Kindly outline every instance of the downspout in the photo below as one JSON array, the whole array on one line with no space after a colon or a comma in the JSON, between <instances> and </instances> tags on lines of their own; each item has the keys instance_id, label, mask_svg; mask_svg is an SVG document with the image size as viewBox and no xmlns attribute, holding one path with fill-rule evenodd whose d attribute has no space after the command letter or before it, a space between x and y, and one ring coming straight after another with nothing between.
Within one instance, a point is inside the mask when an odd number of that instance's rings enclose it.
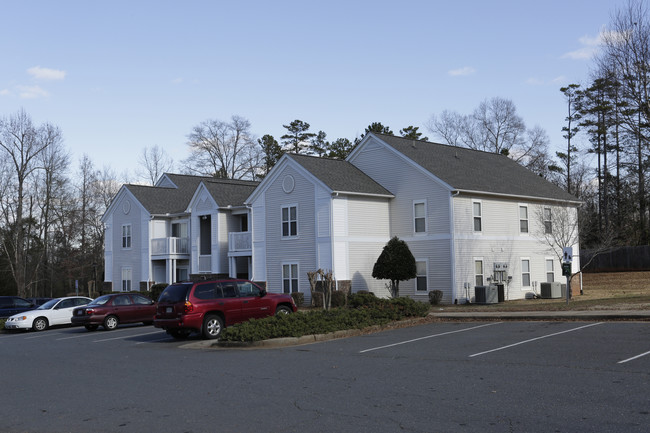
<instances>
[{"instance_id":1,"label":"downspout","mask_svg":"<svg viewBox=\"0 0 650 433\"><path fill-rule=\"evenodd\" d=\"M332 269L333 277L336 283L336 290L339 290L337 274L337 270L335 268L335 262L336 264L335 255L334 228L333 219L334 221L334 198L339 198L339 192L335 192L331 197L330 204L330 215L329 219L330 239L330 246L332 265Z\"/></svg>"},{"instance_id":2,"label":"downspout","mask_svg":"<svg viewBox=\"0 0 650 433\"><path fill-rule=\"evenodd\" d=\"M452 303L458 303L457 287L456 270L455 262L456 258L455 253L455 231L454 208L454 198L460 194L460 191L456 190L450 196L449 206L450 226L450 235L451 233L450 241L451 263L451 268L452 298Z\"/></svg>"}]
</instances>

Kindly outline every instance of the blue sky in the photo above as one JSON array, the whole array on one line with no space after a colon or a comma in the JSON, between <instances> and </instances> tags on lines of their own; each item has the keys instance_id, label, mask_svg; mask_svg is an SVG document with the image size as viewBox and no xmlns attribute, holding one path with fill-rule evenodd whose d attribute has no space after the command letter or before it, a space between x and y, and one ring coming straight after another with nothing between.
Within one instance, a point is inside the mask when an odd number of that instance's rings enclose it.
<instances>
[{"instance_id":1,"label":"blue sky","mask_svg":"<svg viewBox=\"0 0 650 433\"><path fill-rule=\"evenodd\" d=\"M36 123L51 122L61 128L75 165L85 152L99 168L107 166L134 179L137 157L145 146L161 145L176 162L187 156L187 136L194 126L207 119L228 120L233 114L248 118L257 137L270 133L278 139L286 131L282 126L297 118L311 124L312 131L324 130L331 141L342 136L353 140L372 122L379 121L396 131L411 124L423 128L430 116L448 110L468 114L483 100L494 97L511 98L528 127L541 126L549 133L551 153L565 146L561 131L566 109L559 88L570 83L587 83L599 34L616 7L623 7L627 0L501 1L263 1L36 1L0 0L3 21L0 27L0 116L9 116L23 107Z\"/></svg>"}]
</instances>

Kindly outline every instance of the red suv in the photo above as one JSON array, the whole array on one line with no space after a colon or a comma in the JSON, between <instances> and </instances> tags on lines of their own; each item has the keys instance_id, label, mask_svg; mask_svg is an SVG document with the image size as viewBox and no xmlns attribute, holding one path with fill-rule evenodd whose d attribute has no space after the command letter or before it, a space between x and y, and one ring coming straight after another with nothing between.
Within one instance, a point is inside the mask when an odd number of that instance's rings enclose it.
<instances>
[{"instance_id":1,"label":"red suv","mask_svg":"<svg viewBox=\"0 0 650 433\"><path fill-rule=\"evenodd\" d=\"M252 318L261 318L279 314L287 314L297 311L297 307L292 297L287 294L272 294L247 280L223 280L219 281L209 281L178 283L168 286L161 294L158 300L157 314L154 319L154 326L165 330L176 339L186 338L191 332L199 332L204 338L215 339L219 337L224 327L246 321Z\"/></svg>"}]
</instances>

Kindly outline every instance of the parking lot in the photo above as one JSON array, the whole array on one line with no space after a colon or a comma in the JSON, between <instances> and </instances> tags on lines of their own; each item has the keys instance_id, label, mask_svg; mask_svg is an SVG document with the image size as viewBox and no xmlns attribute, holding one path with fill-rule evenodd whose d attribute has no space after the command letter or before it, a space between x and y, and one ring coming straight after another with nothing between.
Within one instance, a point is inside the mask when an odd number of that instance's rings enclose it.
<instances>
[{"instance_id":1,"label":"parking lot","mask_svg":"<svg viewBox=\"0 0 650 433\"><path fill-rule=\"evenodd\" d=\"M650 322L442 322L314 344L273 349L187 349L185 344L199 341L197 337L181 343L150 326L123 326L114 331L87 332L84 328L58 328L39 333L0 333L0 350L3 355L2 389L4 393L0 430L10 432L146 431L233 432L260 430L279 432L290 431L430 432L435 431L547 431L566 432L589 431L647 431L650 415Z\"/></svg>"}]
</instances>

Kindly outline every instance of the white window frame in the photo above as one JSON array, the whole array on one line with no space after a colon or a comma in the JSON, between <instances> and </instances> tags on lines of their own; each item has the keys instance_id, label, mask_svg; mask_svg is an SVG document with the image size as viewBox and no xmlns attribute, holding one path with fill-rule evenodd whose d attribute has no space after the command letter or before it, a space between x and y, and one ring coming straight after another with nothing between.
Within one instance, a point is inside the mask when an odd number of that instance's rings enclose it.
<instances>
[{"instance_id":1,"label":"white window frame","mask_svg":"<svg viewBox=\"0 0 650 433\"><path fill-rule=\"evenodd\" d=\"M484 261L482 257L474 257L473 260L473 268L472 268L474 276L474 280L475 286L484 286L485 284L485 265ZM481 262L481 272L483 273L478 274L476 268L477 262ZM478 284L478 279L479 275L481 279L481 284Z\"/></svg>"},{"instance_id":2,"label":"white window frame","mask_svg":"<svg viewBox=\"0 0 650 433\"><path fill-rule=\"evenodd\" d=\"M122 267L121 270L121 291L124 292L128 292L132 291L133 284L132 279L132 268L130 267Z\"/></svg>"},{"instance_id":3,"label":"white window frame","mask_svg":"<svg viewBox=\"0 0 650 433\"><path fill-rule=\"evenodd\" d=\"M555 260L551 257L546 257L545 260L545 268L546 282L553 282L555 281L555 264L554 266ZM549 281L549 275L553 275L553 280ZM550 269L549 271L549 263L551 264Z\"/></svg>"},{"instance_id":4,"label":"white window frame","mask_svg":"<svg viewBox=\"0 0 650 433\"><path fill-rule=\"evenodd\" d=\"M132 247L132 224L124 224L120 227L122 227L121 233L122 239L122 249L131 249Z\"/></svg>"},{"instance_id":5,"label":"white window frame","mask_svg":"<svg viewBox=\"0 0 650 433\"><path fill-rule=\"evenodd\" d=\"M531 288L532 283L531 274L531 261L529 257L522 257L520 261L521 265L521 286L522 290L526 290ZM525 280L524 276L527 275L528 277L528 284L525 284ZM527 271L524 267L524 262L527 262L528 267Z\"/></svg>"},{"instance_id":6,"label":"white window frame","mask_svg":"<svg viewBox=\"0 0 650 433\"><path fill-rule=\"evenodd\" d=\"M299 264L296 262L283 262L281 265L282 292L283 293L292 294L290 293L300 292L300 287L299 274L300 276L299 268ZM288 280L289 286L289 293L285 292L285 281ZM285 278L285 267L288 267L289 271L289 278ZM295 275L292 273L295 265Z\"/></svg>"},{"instance_id":7,"label":"white window frame","mask_svg":"<svg viewBox=\"0 0 650 433\"><path fill-rule=\"evenodd\" d=\"M530 226L529 209L527 204L519 204L518 207L519 232L519 233L523 235L528 235L530 232ZM525 221L526 223L526 231L522 231L522 222ZM526 215L524 219L521 214L522 208L526 210Z\"/></svg>"},{"instance_id":8,"label":"white window frame","mask_svg":"<svg viewBox=\"0 0 650 433\"><path fill-rule=\"evenodd\" d=\"M552 211L551 207L549 207L545 206L544 208L543 206L543 213L544 233L547 234L551 234L553 233L552 222ZM547 216L547 211L548 213L548 219Z\"/></svg>"},{"instance_id":9,"label":"white window frame","mask_svg":"<svg viewBox=\"0 0 650 433\"><path fill-rule=\"evenodd\" d=\"M298 237L299 230L298 221L298 204L289 204L281 207L280 216L281 225L280 230L281 238L284 239L294 238ZM291 209L295 207L295 219L291 220ZM284 233L284 227L286 223L287 224L288 232L287 236ZM287 221L284 220L284 210L287 209ZM292 223L295 223L295 234L292 234Z\"/></svg>"},{"instance_id":10,"label":"white window frame","mask_svg":"<svg viewBox=\"0 0 650 433\"><path fill-rule=\"evenodd\" d=\"M483 225L482 221L483 215L483 210L482 201L480 200L472 200L472 228L474 233L483 233ZM478 204L479 206L479 213L480 214L476 215L475 210L475 205ZM480 224L480 229L476 231L476 222L478 218L479 226Z\"/></svg>"},{"instance_id":11,"label":"white window frame","mask_svg":"<svg viewBox=\"0 0 650 433\"><path fill-rule=\"evenodd\" d=\"M428 259L416 259L416 276L415 289L415 293L424 293L429 291L428 282ZM420 273L417 268L419 263L424 263L424 274ZM420 283L422 281L424 281L424 290L419 289Z\"/></svg>"},{"instance_id":12,"label":"white window frame","mask_svg":"<svg viewBox=\"0 0 650 433\"><path fill-rule=\"evenodd\" d=\"M413 231L416 235L425 234L428 232L427 204L426 200L413 200ZM424 224L423 230L418 231L418 227L417 220L423 220ZM422 206L423 215L418 217L416 210L416 206Z\"/></svg>"}]
</instances>

